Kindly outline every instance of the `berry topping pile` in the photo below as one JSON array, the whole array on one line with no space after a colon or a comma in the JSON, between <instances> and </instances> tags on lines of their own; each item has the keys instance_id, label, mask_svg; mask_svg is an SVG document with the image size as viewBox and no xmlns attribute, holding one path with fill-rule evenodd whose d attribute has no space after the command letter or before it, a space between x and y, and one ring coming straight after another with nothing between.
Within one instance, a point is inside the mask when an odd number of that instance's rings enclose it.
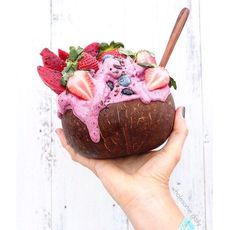
<instances>
[{"instance_id":1,"label":"berry topping pile","mask_svg":"<svg viewBox=\"0 0 236 230\"><path fill-rule=\"evenodd\" d=\"M110 44L106 43L101 43L95 42L90 44L84 48L71 46L67 52L58 48L58 56L47 48L46 48L41 51L43 66L38 66L38 72L43 82L56 93L60 94L65 91L70 93L82 100L89 100L93 99L96 92L97 82L98 78L104 75L104 84L109 90L114 92L113 96L117 96L119 94L129 97L138 93L137 86L140 82L144 82L148 91L154 91L167 86L176 88L176 84L173 78L171 78L166 70L156 64L155 55L149 51L145 50L141 50L137 52L133 52L125 49L122 43L112 41Z\"/></svg>"}]
</instances>

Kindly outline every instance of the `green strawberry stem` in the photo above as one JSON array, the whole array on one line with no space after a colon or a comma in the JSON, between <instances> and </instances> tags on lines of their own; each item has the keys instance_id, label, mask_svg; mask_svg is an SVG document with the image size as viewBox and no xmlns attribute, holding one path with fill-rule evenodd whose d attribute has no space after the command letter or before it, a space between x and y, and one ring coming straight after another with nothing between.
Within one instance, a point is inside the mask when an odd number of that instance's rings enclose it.
<instances>
[{"instance_id":1,"label":"green strawberry stem","mask_svg":"<svg viewBox=\"0 0 236 230\"><path fill-rule=\"evenodd\" d=\"M66 66L63 70L62 72L61 85L66 86L69 79L74 73L77 69L78 65L78 61L83 57L83 50L84 49L79 46L77 48L73 46L72 46L68 49L70 50L69 54L69 58L66 61ZM119 53L124 54L127 56L131 57L135 61L137 53L134 52L130 50L125 49L123 43L119 42L115 42L113 41L109 44L104 42L99 44L100 49L98 54L97 56L104 52L116 49L118 49ZM152 68L157 67L157 65L148 63L136 63L139 65L145 68ZM169 85L170 89L172 86L175 90L177 89L177 85L175 80L171 77L170 78ZM153 52L148 51L150 54L154 56Z\"/></svg>"},{"instance_id":2,"label":"green strawberry stem","mask_svg":"<svg viewBox=\"0 0 236 230\"><path fill-rule=\"evenodd\" d=\"M170 78L169 86L170 88L173 87L176 91L177 89L177 85L175 80L171 77Z\"/></svg>"},{"instance_id":3,"label":"green strawberry stem","mask_svg":"<svg viewBox=\"0 0 236 230\"><path fill-rule=\"evenodd\" d=\"M98 55L98 56L103 52L116 49L120 48L124 48L124 47L123 43L119 42L115 42L114 41L110 42L110 44L102 42L99 46L100 48Z\"/></svg>"},{"instance_id":4,"label":"green strawberry stem","mask_svg":"<svg viewBox=\"0 0 236 230\"><path fill-rule=\"evenodd\" d=\"M122 47L120 48L119 49L119 53L124 54L127 56L132 57L130 58L135 59L136 55L136 53L130 50L125 49Z\"/></svg>"},{"instance_id":5,"label":"green strawberry stem","mask_svg":"<svg viewBox=\"0 0 236 230\"><path fill-rule=\"evenodd\" d=\"M83 56L83 48L79 47L79 46L76 48L72 46L70 48L69 57L66 61L67 66L63 69L62 74L63 75L61 79L61 84L64 86L66 86L69 79L77 69L78 64L78 60L80 60Z\"/></svg>"}]
</instances>

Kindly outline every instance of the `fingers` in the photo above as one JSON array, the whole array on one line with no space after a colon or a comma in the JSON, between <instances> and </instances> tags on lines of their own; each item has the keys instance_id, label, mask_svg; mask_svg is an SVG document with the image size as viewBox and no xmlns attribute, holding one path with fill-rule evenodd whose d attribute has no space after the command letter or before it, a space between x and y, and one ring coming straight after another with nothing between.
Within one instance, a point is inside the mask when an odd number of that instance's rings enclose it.
<instances>
[{"instance_id":1,"label":"fingers","mask_svg":"<svg viewBox=\"0 0 236 230\"><path fill-rule=\"evenodd\" d=\"M67 142L64 134L63 129L59 128L57 129L55 130L57 131L55 131L59 138L62 145L68 152L73 160L75 160L75 156L76 154L74 150L72 148Z\"/></svg>"},{"instance_id":2,"label":"fingers","mask_svg":"<svg viewBox=\"0 0 236 230\"><path fill-rule=\"evenodd\" d=\"M176 165L179 160L181 155L181 152L186 138L188 133L188 129L185 120L185 108L183 107L179 107L176 111L175 117L174 126L173 130L169 138L167 143L164 147L163 149L165 154L169 156L175 163Z\"/></svg>"},{"instance_id":3,"label":"fingers","mask_svg":"<svg viewBox=\"0 0 236 230\"><path fill-rule=\"evenodd\" d=\"M64 133L62 129L57 129L56 132L60 140L62 145L68 152L73 160L78 162L88 168L96 174L100 179L105 187L112 196L117 202L122 203L122 199L124 199L124 195L128 189L126 185L130 183L129 178L129 176L122 170L111 160L104 160L90 159L82 156L74 151L72 147L67 143Z\"/></svg>"},{"instance_id":4,"label":"fingers","mask_svg":"<svg viewBox=\"0 0 236 230\"><path fill-rule=\"evenodd\" d=\"M72 159L73 160L78 162L88 168L94 171L94 167L95 163L93 159L90 159L82 156L75 152L73 148L68 144L64 134L63 129L59 128L55 130L59 138L62 145L67 151L70 155Z\"/></svg>"},{"instance_id":5,"label":"fingers","mask_svg":"<svg viewBox=\"0 0 236 230\"><path fill-rule=\"evenodd\" d=\"M103 160L93 159L87 158L75 152L73 148L67 143L63 130L63 129L58 128L60 129L56 129L56 132L59 138L62 145L68 152L73 160L76 161L86 167L93 171L99 178L103 180L104 179L108 181L111 180L118 179L123 174L121 169L116 166L112 161L113 160Z\"/></svg>"}]
</instances>

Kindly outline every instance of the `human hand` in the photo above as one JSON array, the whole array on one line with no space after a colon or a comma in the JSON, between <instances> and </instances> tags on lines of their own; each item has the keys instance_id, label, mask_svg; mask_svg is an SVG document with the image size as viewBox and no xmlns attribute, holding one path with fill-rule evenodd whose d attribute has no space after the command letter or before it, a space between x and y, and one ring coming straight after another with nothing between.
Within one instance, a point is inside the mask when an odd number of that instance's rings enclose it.
<instances>
[{"instance_id":1,"label":"human hand","mask_svg":"<svg viewBox=\"0 0 236 230\"><path fill-rule=\"evenodd\" d=\"M147 154L114 159L99 160L97 159L90 159L82 156L75 152L67 143L62 129L57 129L56 131L64 148L68 151L74 161L76 161L93 171L103 184L107 190L125 212L136 230L165 229L177 229L183 218L182 214L172 198L169 189L169 178L180 158L183 145L188 132L186 124L182 114L183 110L183 107L176 109L176 111L174 127L168 141L163 148L157 151L152 151Z\"/></svg>"}]
</instances>

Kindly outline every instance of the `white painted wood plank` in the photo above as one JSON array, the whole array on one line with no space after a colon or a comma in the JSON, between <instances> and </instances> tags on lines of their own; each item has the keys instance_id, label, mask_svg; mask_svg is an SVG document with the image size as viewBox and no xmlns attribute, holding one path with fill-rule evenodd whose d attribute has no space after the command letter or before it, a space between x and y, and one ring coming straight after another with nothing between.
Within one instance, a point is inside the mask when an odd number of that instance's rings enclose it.
<instances>
[{"instance_id":1,"label":"white painted wood plank","mask_svg":"<svg viewBox=\"0 0 236 230\"><path fill-rule=\"evenodd\" d=\"M208 67L213 65L214 56L209 50L209 44L212 44L212 37L211 37L214 33L210 32L211 36L209 36L209 22L212 20L208 20L209 15L208 15L211 4L201 1L200 2L200 6L201 16L200 20L201 30L201 40L202 68L203 90L203 106L204 112L203 116L204 122L204 145L205 155L204 153L205 161L205 190L206 198L205 196L206 210L206 229L213 229L213 219L212 215L213 201L213 174L212 176L213 171L212 167L213 157L213 118L215 114L213 111L213 107L212 103L216 100L215 98L214 89L216 86L211 83L216 76L211 72L212 69ZM218 229L222 228L217 225ZM210 61L211 65L208 65ZM209 59L210 52L211 54Z\"/></svg>"},{"instance_id":2,"label":"white painted wood plank","mask_svg":"<svg viewBox=\"0 0 236 230\"><path fill-rule=\"evenodd\" d=\"M72 230L77 229L112 229L117 230L133 229L123 212L107 193L96 177L86 169L71 161L69 157L61 147L53 130L61 124L56 115L56 99L40 81L37 75L35 67L41 62L38 53L45 46L49 47L51 42L54 52L58 47L67 49L69 45L79 45L83 46L95 40L102 41L108 41L115 40L124 42L127 48L137 50L141 48L145 48L156 52L157 60L160 59L179 10L184 6L191 7L191 14L186 27L178 42L167 68L178 84L178 92L173 92L177 105L184 104L186 108L186 118L189 125L190 133L183 153L183 157L172 178L171 185L174 189L173 194L184 212L190 216L194 214L196 218L200 220L200 229L211 229L211 169L210 165L211 157L211 147L209 142L211 135L207 114L207 102L202 104L207 94L202 91L201 64L199 20L199 2L187 0L176 1L172 0L164 1L147 0L134 2L130 1L96 1L88 0L83 2L74 0L53 0L50 16L50 2L45 0L37 3L24 0L25 4L31 7L31 14L26 16L24 31L27 35L24 47L32 47L24 54L28 61L28 67L25 71L24 82L18 80L19 88L19 105L21 113L18 118L18 130L17 134L19 150L18 157L18 188L17 192L18 208L17 222L20 229ZM32 22L28 23L30 17ZM202 114L204 108L206 113Z\"/></svg>"},{"instance_id":3,"label":"white painted wood plank","mask_svg":"<svg viewBox=\"0 0 236 230\"><path fill-rule=\"evenodd\" d=\"M124 44L133 49L138 49L142 47L152 50L162 50L158 53L162 53L179 10L181 9L182 5L191 7L191 16L186 30L183 34L169 64L170 68L169 70L174 73L175 77L179 84L179 90L175 95L177 103L183 103L183 98L186 98L185 104L188 115L187 119L190 125L190 133L185 150L189 155L183 154L183 159L173 178L172 186L178 191L185 201L186 204L179 202L180 206L189 205L187 212L182 206L184 212L189 215L195 216L196 222L201 221L201 226L204 230L205 222L205 201L204 178L203 139L202 100L200 54L199 19L198 2L192 5L190 1L182 1L182 4L175 4L174 1L168 1L164 4L157 1L140 2L136 2L135 7L135 15L143 15L143 17L138 17L134 20L133 16L130 12L133 6L131 2L125 2L124 16L125 20L110 14L110 11L103 6L106 14L101 14L98 10L100 5L95 6L96 12L92 12L93 16L97 20L84 23L84 19L87 15L87 11L80 12L79 17L76 13L80 6L74 1L69 4L63 5L64 1L56 1L57 5L53 5L54 11L61 3L61 8L57 15L54 15L55 21L53 35L54 39L59 43L64 44L65 41L76 41L73 43L78 44L78 40L70 37L72 33L76 37L82 37L80 44L86 44L87 41L93 41L94 37L99 40L117 40L125 36ZM77 211L82 217L84 212L80 211L79 206L83 206L84 201L74 196L73 203L78 202ZM75 225L80 226L85 226L88 222L90 215L85 215L83 219L87 220L82 225L80 221L75 223L70 221L70 228ZM89 0L82 6L86 9L90 9L91 2ZM63 28L65 28L65 23L71 33L63 34ZM153 29L155 26L155 19L160 24L157 30ZM91 228L100 226L95 224L97 220L93 218L94 226L91 222ZM140 28L145 28L145 34L138 32ZM193 167L193 169L186 177L186 171ZM95 28L96 34L86 27ZM94 197L93 193L87 193L87 197ZM63 15L66 6L66 11L70 15ZM109 213L109 210L104 209L104 213ZM155 30L159 33L155 37ZM76 191L72 183L71 188ZM92 179L88 177L87 183ZM97 209L98 205L90 211ZM107 18L112 18L108 23ZM82 174L82 179L87 174ZM122 9L118 12L122 15ZM118 28L123 26L124 30ZM62 19L58 20L61 14ZM157 38L158 43L153 39ZM65 19L69 19L69 24ZM100 204L104 207L104 202ZM90 230L90 225L86 225ZM199 167L194 168L195 164ZM165 18L168 14L168 20ZM98 191L104 193L104 190ZM100 27L102 22L103 28ZM106 224L104 227L109 228ZM110 32L108 35L106 31ZM89 186L92 187L93 183Z\"/></svg>"},{"instance_id":4,"label":"white painted wood plank","mask_svg":"<svg viewBox=\"0 0 236 230\"><path fill-rule=\"evenodd\" d=\"M190 17L185 30L183 37L176 48L172 61L176 59L175 65L169 64L175 69L172 73L178 73L179 90L177 92L175 96L177 104L184 104L186 107L186 118L189 128L189 133L183 153L181 161L176 169L171 182L171 186L173 187L173 194L185 214L193 219L194 223L199 226L199 229L206 229L205 200L205 170L204 133L203 110L202 100L203 99L201 68L200 37L199 6L199 2L195 1L189 1L187 4L191 11Z\"/></svg>"},{"instance_id":5,"label":"white painted wood plank","mask_svg":"<svg viewBox=\"0 0 236 230\"><path fill-rule=\"evenodd\" d=\"M57 140L53 146L53 150L57 159L53 169L53 194L52 201L53 229L66 229L64 230L83 229L89 230L98 229L115 229L113 230L127 229L127 217L120 208L107 193L98 179L86 169L79 165L71 161L69 157L65 155L64 151L58 143L57 137L54 134L53 139ZM81 8L81 3L77 1L69 1L58 0L52 2L52 43L54 51L59 47L67 49L71 45L79 45L83 46L95 40L102 41L109 41L113 39L120 40L124 40L122 33L117 28L124 24L124 17L122 17L122 9L119 14L121 15L114 20L114 25L108 18L113 16L114 12L108 11L109 1L103 2L107 6L102 9L108 13L102 14L97 9L102 6L100 2L87 1L83 3L83 11ZM53 107L53 128L61 126L56 114L56 102ZM90 14L93 15L93 19L86 19ZM101 30L101 22L105 28ZM106 31L110 31L110 35L106 33ZM94 6L91 8L91 3Z\"/></svg>"},{"instance_id":6,"label":"white painted wood plank","mask_svg":"<svg viewBox=\"0 0 236 230\"><path fill-rule=\"evenodd\" d=\"M173 59L170 63L171 71L177 75L179 90L175 93L176 103L178 105L182 104L186 106L186 118L189 128L189 135L186 142L181 161L177 167L171 181L171 186L173 195L185 214L193 219L193 222L199 226L199 229L205 229L205 200L204 175L203 136L202 105L202 89L201 68L200 45L199 16L199 6L197 1L190 1L186 2L191 11L189 19L185 29L173 55Z\"/></svg>"},{"instance_id":7,"label":"white painted wood plank","mask_svg":"<svg viewBox=\"0 0 236 230\"><path fill-rule=\"evenodd\" d=\"M15 19L18 42L14 44L18 46L18 59L21 64L21 70L15 76L15 83L18 87L17 102L16 104L18 113L17 116L17 147L18 151L17 160L17 229L22 230L32 229L33 230L51 230L51 171L52 167L51 146L51 94L50 90L46 88L39 78L36 67L41 63L41 59L39 53L44 46L50 45L50 3L46 0L34 2L32 1L24 0L19 3L26 6L19 16L19 22Z\"/></svg>"}]
</instances>

